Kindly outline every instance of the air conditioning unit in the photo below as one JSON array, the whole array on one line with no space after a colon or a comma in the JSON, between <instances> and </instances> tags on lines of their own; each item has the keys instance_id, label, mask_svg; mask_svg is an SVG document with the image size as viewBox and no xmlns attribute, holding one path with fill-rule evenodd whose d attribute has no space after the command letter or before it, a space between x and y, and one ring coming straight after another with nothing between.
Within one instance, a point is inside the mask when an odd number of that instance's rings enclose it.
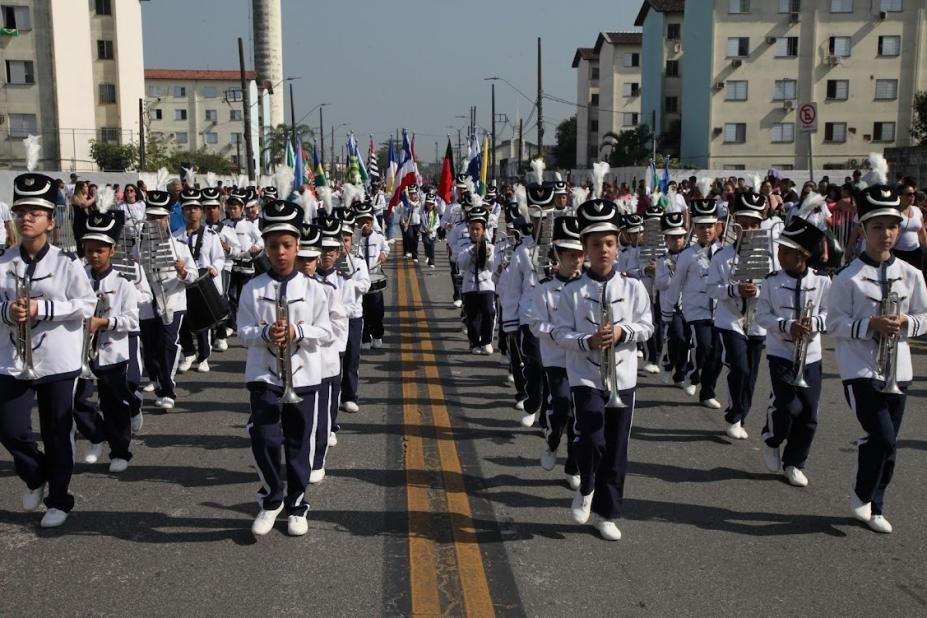
<instances>
[{"instance_id":1,"label":"air conditioning unit","mask_svg":"<svg viewBox=\"0 0 927 618\"><path fill-rule=\"evenodd\" d=\"M792 110L794 107L794 102L791 100L784 100L782 104L783 109L787 111Z\"/></svg>"},{"instance_id":2,"label":"air conditioning unit","mask_svg":"<svg viewBox=\"0 0 927 618\"><path fill-rule=\"evenodd\" d=\"M836 66L840 64L840 57L835 55L828 55L826 58L826 63L831 66Z\"/></svg>"},{"instance_id":3,"label":"air conditioning unit","mask_svg":"<svg viewBox=\"0 0 927 618\"><path fill-rule=\"evenodd\" d=\"M859 166L859 161L856 159L851 159L849 160L848 161L848 168L858 168Z\"/></svg>"},{"instance_id":4,"label":"air conditioning unit","mask_svg":"<svg viewBox=\"0 0 927 618\"><path fill-rule=\"evenodd\" d=\"M789 22L792 23L799 23L800 19L800 14L797 12L791 12L789 16Z\"/></svg>"},{"instance_id":5,"label":"air conditioning unit","mask_svg":"<svg viewBox=\"0 0 927 618\"><path fill-rule=\"evenodd\" d=\"M6 120L6 116L4 115L0 115L0 125L2 125L4 124Z\"/></svg>"},{"instance_id":6,"label":"air conditioning unit","mask_svg":"<svg viewBox=\"0 0 927 618\"><path fill-rule=\"evenodd\" d=\"M677 42L674 43L673 48L673 52L677 54L681 52L681 43L677 41Z\"/></svg>"},{"instance_id":7,"label":"air conditioning unit","mask_svg":"<svg viewBox=\"0 0 927 618\"><path fill-rule=\"evenodd\" d=\"M766 38L766 42L770 45L774 45L777 41L777 37L771 36Z\"/></svg>"},{"instance_id":8,"label":"air conditioning unit","mask_svg":"<svg viewBox=\"0 0 927 618\"><path fill-rule=\"evenodd\" d=\"M715 89L719 91L724 89L725 87L725 82L721 81L722 82L717 82L715 85Z\"/></svg>"},{"instance_id":9,"label":"air conditioning unit","mask_svg":"<svg viewBox=\"0 0 927 618\"><path fill-rule=\"evenodd\" d=\"M742 64L742 60L738 59L733 59L730 65L734 68L739 68Z\"/></svg>"},{"instance_id":10,"label":"air conditioning unit","mask_svg":"<svg viewBox=\"0 0 927 618\"><path fill-rule=\"evenodd\" d=\"M713 127L712 131L713 135L718 136L716 135L721 135L723 131L722 127Z\"/></svg>"},{"instance_id":11,"label":"air conditioning unit","mask_svg":"<svg viewBox=\"0 0 927 618\"><path fill-rule=\"evenodd\" d=\"M883 20L883 21L887 19L887 12L885 11L880 11L879 16L879 20Z\"/></svg>"}]
</instances>

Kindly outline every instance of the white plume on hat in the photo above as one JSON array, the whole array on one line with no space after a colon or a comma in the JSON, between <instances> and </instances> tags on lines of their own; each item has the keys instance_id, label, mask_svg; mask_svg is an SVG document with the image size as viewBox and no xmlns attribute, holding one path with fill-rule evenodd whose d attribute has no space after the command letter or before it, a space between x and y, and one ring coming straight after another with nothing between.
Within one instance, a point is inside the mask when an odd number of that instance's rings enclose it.
<instances>
[{"instance_id":1,"label":"white plume on hat","mask_svg":"<svg viewBox=\"0 0 927 618\"><path fill-rule=\"evenodd\" d=\"M217 175L213 172L207 172L206 177L206 186L210 188L216 187L217 183Z\"/></svg>"},{"instance_id":2,"label":"white plume on hat","mask_svg":"<svg viewBox=\"0 0 927 618\"><path fill-rule=\"evenodd\" d=\"M115 191L113 187L108 185L102 187L97 191L96 202L94 207L96 211L102 214L107 212L112 208L115 203Z\"/></svg>"},{"instance_id":3,"label":"white plume on hat","mask_svg":"<svg viewBox=\"0 0 927 618\"><path fill-rule=\"evenodd\" d=\"M604 183L605 177L610 168L608 162L599 161L593 163L593 183L592 196L597 199L602 197Z\"/></svg>"},{"instance_id":4,"label":"white plume on hat","mask_svg":"<svg viewBox=\"0 0 927 618\"><path fill-rule=\"evenodd\" d=\"M526 221L529 219L530 215L528 208L527 198L527 194L525 186L521 184L515 184L513 188L513 193L516 199L519 213Z\"/></svg>"},{"instance_id":5,"label":"white plume on hat","mask_svg":"<svg viewBox=\"0 0 927 618\"><path fill-rule=\"evenodd\" d=\"M803 200L800 207L795 215L806 220L819 208L825 206L825 198L817 192L810 192Z\"/></svg>"},{"instance_id":6,"label":"white plume on hat","mask_svg":"<svg viewBox=\"0 0 927 618\"><path fill-rule=\"evenodd\" d=\"M709 195L714 184L714 180L709 177L701 177L697 182L697 186L699 191L703 198L707 198Z\"/></svg>"},{"instance_id":7,"label":"white plume on hat","mask_svg":"<svg viewBox=\"0 0 927 618\"><path fill-rule=\"evenodd\" d=\"M667 205L673 205L676 200L677 191L672 187L668 187L666 194L666 199Z\"/></svg>"},{"instance_id":8,"label":"white plume on hat","mask_svg":"<svg viewBox=\"0 0 927 618\"><path fill-rule=\"evenodd\" d=\"M27 171L30 172L34 171L40 158L41 150L41 136L31 134L22 140L25 149L26 167Z\"/></svg>"},{"instance_id":9,"label":"white plume on hat","mask_svg":"<svg viewBox=\"0 0 927 618\"><path fill-rule=\"evenodd\" d=\"M754 174L748 176L745 180L748 188L752 188L755 192L759 192L762 186L763 180L759 175Z\"/></svg>"},{"instance_id":10,"label":"white plume on hat","mask_svg":"<svg viewBox=\"0 0 927 618\"><path fill-rule=\"evenodd\" d=\"M870 170L862 177L860 187L862 189L878 184L887 184L888 180L888 162L882 154L873 151L867 158L870 165Z\"/></svg>"},{"instance_id":11,"label":"white plume on hat","mask_svg":"<svg viewBox=\"0 0 927 618\"><path fill-rule=\"evenodd\" d=\"M307 189L301 194L301 201L303 206L304 216L304 223L311 223L312 213L315 213L317 208L317 201L311 190Z\"/></svg>"},{"instance_id":12,"label":"white plume on hat","mask_svg":"<svg viewBox=\"0 0 927 618\"><path fill-rule=\"evenodd\" d=\"M327 215L331 215L333 211L332 190L330 186L326 185L322 186L316 188L318 200L322 202L325 211Z\"/></svg>"},{"instance_id":13,"label":"white plume on hat","mask_svg":"<svg viewBox=\"0 0 927 618\"><path fill-rule=\"evenodd\" d=\"M293 189L293 185L295 174L295 170L284 164L275 167L273 181L278 193L278 199L283 200L287 200Z\"/></svg>"},{"instance_id":14,"label":"white plume on hat","mask_svg":"<svg viewBox=\"0 0 927 618\"><path fill-rule=\"evenodd\" d=\"M163 167L158 169L156 174L155 189L163 191L167 189L167 182L169 177L169 173L167 169Z\"/></svg>"},{"instance_id":15,"label":"white plume on hat","mask_svg":"<svg viewBox=\"0 0 927 618\"><path fill-rule=\"evenodd\" d=\"M466 190L472 194L476 194L477 192L476 187L472 178L468 174L464 180L466 186Z\"/></svg>"},{"instance_id":16,"label":"white plume on hat","mask_svg":"<svg viewBox=\"0 0 927 618\"><path fill-rule=\"evenodd\" d=\"M471 194L470 201L470 206L471 210L475 208L483 207L483 198L479 193L475 192Z\"/></svg>"},{"instance_id":17,"label":"white plume on hat","mask_svg":"<svg viewBox=\"0 0 927 618\"><path fill-rule=\"evenodd\" d=\"M589 190L581 186L576 186L571 189L572 200L574 208L578 206L588 200Z\"/></svg>"},{"instance_id":18,"label":"white plume on hat","mask_svg":"<svg viewBox=\"0 0 927 618\"><path fill-rule=\"evenodd\" d=\"M630 207L630 212L632 213L637 212L638 202L639 204L639 197L635 194L631 194L626 200Z\"/></svg>"},{"instance_id":19,"label":"white plume on hat","mask_svg":"<svg viewBox=\"0 0 927 618\"><path fill-rule=\"evenodd\" d=\"M365 192L363 186L361 185L350 183L344 183L342 191L342 204L346 209L351 207L355 201L363 201Z\"/></svg>"},{"instance_id":20,"label":"white plume on hat","mask_svg":"<svg viewBox=\"0 0 927 618\"><path fill-rule=\"evenodd\" d=\"M543 158L538 158L530 161L530 163L535 179L534 181L539 184L544 183L544 172L546 168L546 165Z\"/></svg>"},{"instance_id":21,"label":"white plume on hat","mask_svg":"<svg viewBox=\"0 0 927 618\"><path fill-rule=\"evenodd\" d=\"M196 179L196 175L195 166L190 168L182 168L185 173L185 182L189 187L194 188Z\"/></svg>"}]
</instances>

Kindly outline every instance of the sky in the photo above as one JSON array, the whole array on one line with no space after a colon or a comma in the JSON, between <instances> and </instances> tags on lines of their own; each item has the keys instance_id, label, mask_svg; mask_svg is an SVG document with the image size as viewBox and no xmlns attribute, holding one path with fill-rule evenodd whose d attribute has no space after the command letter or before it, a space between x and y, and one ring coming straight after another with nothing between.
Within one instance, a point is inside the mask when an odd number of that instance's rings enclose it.
<instances>
[{"instance_id":1,"label":"sky","mask_svg":"<svg viewBox=\"0 0 927 618\"><path fill-rule=\"evenodd\" d=\"M490 83L483 77L502 76L528 97L524 98L505 82L496 81L496 112L508 116L508 127L497 121L497 141L511 137L517 115L525 119L525 138L536 142L535 116L528 122L536 95L536 38L542 37L543 91L574 102L576 95L576 74L571 65L576 47L593 47L599 31L630 31L642 0L581 0L574 2L543 0L468 0L464 3L433 0L311 2L307 0L282 0L284 76L302 78L293 81L297 120L323 101L326 135L333 124L350 123L336 132L336 143L343 143L345 132L352 129L365 148L370 134L380 143L403 126L416 133L416 151L423 162L435 160L435 142L442 157L449 132L456 146L457 128L465 134L470 105L477 105L477 125L490 128ZM145 68L238 69L237 37L244 37L247 68L251 69L250 0L152 0L142 3ZM556 124L575 113L575 107L544 99L545 144L554 143ZM313 112L305 123L318 125L318 112Z\"/></svg>"}]
</instances>

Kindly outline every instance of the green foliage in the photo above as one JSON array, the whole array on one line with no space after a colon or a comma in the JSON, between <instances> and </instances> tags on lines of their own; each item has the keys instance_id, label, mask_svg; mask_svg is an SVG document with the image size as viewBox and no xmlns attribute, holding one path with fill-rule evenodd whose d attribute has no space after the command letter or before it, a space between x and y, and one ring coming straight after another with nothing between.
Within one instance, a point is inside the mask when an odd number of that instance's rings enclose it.
<instances>
[{"instance_id":1,"label":"green foliage","mask_svg":"<svg viewBox=\"0 0 927 618\"><path fill-rule=\"evenodd\" d=\"M123 145L103 142L95 140L90 140L91 152L91 156L99 168L104 171L123 171L135 167L138 156L137 147L133 144L129 144Z\"/></svg>"},{"instance_id":2,"label":"green foliage","mask_svg":"<svg viewBox=\"0 0 927 618\"><path fill-rule=\"evenodd\" d=\"M145 143L145 163L143 171L150 172L155 172L162 167L167 168L170 164L170 158L171 154L169 144L160 133L147 133Z\"/></svg>"},{"instance_id":3,"label":"green foliage","mask_svg":"<svg viewBox=\"0 0 927 618\"><path fill-rule=\"evenodd\" d=\"M600 153L604 155L606 150L610 150L608 158L610 165L614 167L644 165L649 164L651 153L651 145L652 135L647 125L640 125L634 128L618 133L608 132L603 135Z\"/></svg>"},{"instance_id":4,"label":"green foliage","mask_svg":"<svg viewBox=\"0 0 927 618\"><path fill-rule=\"evenodd\" d=\"M914 95L913 112L912 127L910 131L911 136L921 145L927 145L927 91L919 91Z\"/></svg>"},{"instance_id":5,"label":"green foliage","mask_svg":"<svg viewBox=\"0 0 927 618\"><path fill-rule=\"evenodd\" d=\"M562 169L572 169L576 167L577 122L575 115L563 120L558 126L556 130L556 144L553 150L553 154L555 161L555 167Z\"/></svg>"},{"instance_id":6,"label":"green foliage","mask_svg":"<svg viewBox=\"0 0 927 618\"><path fill-rule=\"evenodd\" d=\"M287 124L280 124L272 129L266 136L262 153L262 161L264 153L269 153L272 168L275 164L285 163L287 141L291 139L291 127ZM311 144L315 134L312 128L307 125L297 125L296 130L304 146L304 151L311 152ZM242 148L244 154L244 144Z\"/></svg>"},{"instance_id":7,"label":"green foliage","mask_svg":"<svg viewBox=\"0 0 927 618\"><path fill-rule=\"evenodd\" d=\"M204 146L198 150L185 150L175 151L170 155L165 166L168 170L179 171L182 166L188 168L192 165L196 170L197 174L204 174L208 172L212 172L222 175L231 173L231 162L226 158L220 154L208 152Z\"/></svg>"}]
</instances>

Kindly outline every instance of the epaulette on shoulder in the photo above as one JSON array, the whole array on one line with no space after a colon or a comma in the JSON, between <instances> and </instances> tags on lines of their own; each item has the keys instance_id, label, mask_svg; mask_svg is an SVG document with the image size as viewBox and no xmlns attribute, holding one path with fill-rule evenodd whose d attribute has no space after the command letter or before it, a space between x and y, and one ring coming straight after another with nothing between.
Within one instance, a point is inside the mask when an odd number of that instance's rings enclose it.
<instances>
[{"instance_id":1,"label":"epaulette on shoulder","mask_svg":"<svg viewBox=\"0 0 927 618\"><path fill-rule=\"evenodd\" d=\"M768 279L778 274L779 273L778 269L767 274L764 278L764 279Z\"/></svg>"},{"instance_id":2,"label":"epaulette on shoulder","mask_svg":"<svg viewBox=\"0 0 927 618\"><path fill-rule=\"evenodd\" d=\"M0 257L1 257L5 254L7 249L4 247L5 248L0 248Z\"/></svg>"},{"instance_id":3,"label":"epaulette on shoulder","mask_svg":"<svg viewBox=\"0 0 927 618\"><path fill-rule=\"evenodd\" d=\"M568 286L575 284L583 280L583 277L578 277L569 281L564 284L564 289Z\"/></svg>"},{"instance_id":4,"label":"epaulette on shoulder","mask_svg":"<svg viewBox=\"0 0 927 618\"><path fill-rule=\"evenodd\" d=\"M78 255L74 252L68 251L61 251L61 255L66 257L70 259L71 261L75 261L79 260L79 259Z\"/></svg>"},{"instance_id":5,"label":"epaulette on shoulder","mask_svg":"<svg viewBox=\"0 0 927 618\"><path fill-rule=\"evenodd\" d=\"M553 278L552 276L548 276L539 281L540 284L545 284L553 280Z\"/></svg>"}]
</instances>

